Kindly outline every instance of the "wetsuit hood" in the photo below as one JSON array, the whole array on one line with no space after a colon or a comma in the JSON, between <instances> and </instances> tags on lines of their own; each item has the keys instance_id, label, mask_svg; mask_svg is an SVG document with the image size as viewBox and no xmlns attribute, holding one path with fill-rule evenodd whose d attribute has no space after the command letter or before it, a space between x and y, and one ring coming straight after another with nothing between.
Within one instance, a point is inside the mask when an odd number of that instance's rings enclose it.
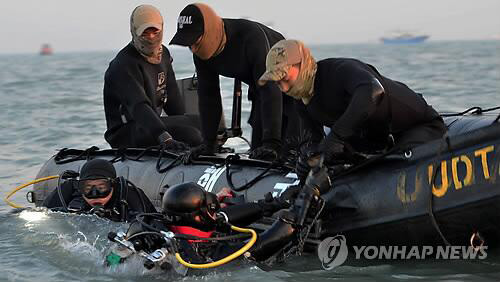
<instances>
[{"instance_id":1,"label":"wetsuit hood","mask_svg":"<svg viewBox=\"0 0 500 282\"><path fill-rule=\"evenodd\" d=\"M204 231L208 231L213 229L213 225L215 221L215 212L221 208L216 196L213 193L207 192L200 186L193 182L189 182L176 185L169 188L163 196L162 203L163 212L172 216L178 216L180 225L186 225L198 228Z\"/></svg>"},{"instance_id":2,"label":"wetsuit hood","mask_svg":"<svg viewBox=\"0 0 500 282\"><path fill-rule=\"evenodd\" d=\"M80 180L92 179L105 178L109 178L113 179L116 178L116 171L113 165L109 161L102 159L94 159L85 163L82 167L80 173Z\"/></svg>"}]
</instances>

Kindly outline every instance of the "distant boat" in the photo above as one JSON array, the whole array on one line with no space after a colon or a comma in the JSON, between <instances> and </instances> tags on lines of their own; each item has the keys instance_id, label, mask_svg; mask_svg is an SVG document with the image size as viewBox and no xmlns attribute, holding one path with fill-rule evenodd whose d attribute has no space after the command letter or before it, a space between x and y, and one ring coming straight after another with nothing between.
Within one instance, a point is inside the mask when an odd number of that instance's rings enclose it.
<instances>
[{"instance_id":1,"label":"distant boat","mask_svg":"<svg viewBox=\"0 0 500 282\"><path fill-rule=\"evenodd\" d=\"M429 38L429 36L427 35L417 35L407 32L398 32L394 34L395 35L380 38L381 41L385 44L410 44L419 43L423 42Z\"/></svg>"},{"instance_id":2,"label":"distant boat","mask_svg":"<svg viewBox=\"0 0 500 282\"><path fill-rule=\"evenodd\" d=\"M50 45L48 44L43 44L40 50L40 55L52 55L53 51Z\"/></svg>"}]
</instances>

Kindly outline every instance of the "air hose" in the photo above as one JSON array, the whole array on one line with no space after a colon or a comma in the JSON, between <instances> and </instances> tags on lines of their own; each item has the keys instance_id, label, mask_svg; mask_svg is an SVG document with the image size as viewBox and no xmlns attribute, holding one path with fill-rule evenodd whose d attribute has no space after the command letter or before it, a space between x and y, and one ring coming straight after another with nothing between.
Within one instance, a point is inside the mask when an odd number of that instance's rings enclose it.
<instances>
[{"instance_id":1,"label":"air hose","mask_svg":"<svg viewBox=\"0 0 500 282\"><path fill-rule=\"evenodd\" d=\"M227 263L235 259L243 254L251 248L255 243L257 239L257 235L255 231L251 229L243 228L238 227L231 225L231 229L238 232L247 233L251 233L252 237L249 242L246 243L242 248L230 255L224 258L214 262L202 264L192 264L187 262L183 260L179 253L177 251L175 254L176 259L183 265L190 268L201 269L211 268L219 266Z\"/></svg>"},{"instance_id":2,"label":"air hose","mask_svg":"<svg viewBox=\"0 0 500 282\"><path fill-rule=\"evenodd\" d=\"M24 208L21 206L19 206L10 201L9 198L15 194L15 193L24 188L34 184L52 179L58 178L60 176L58 175L52 175L54 176L50 176L36 179L27 183L21 185L15 188L11 191L8 194L4 199L5 202L10 206L14 208Z\"/></svg>"}]
</instances>

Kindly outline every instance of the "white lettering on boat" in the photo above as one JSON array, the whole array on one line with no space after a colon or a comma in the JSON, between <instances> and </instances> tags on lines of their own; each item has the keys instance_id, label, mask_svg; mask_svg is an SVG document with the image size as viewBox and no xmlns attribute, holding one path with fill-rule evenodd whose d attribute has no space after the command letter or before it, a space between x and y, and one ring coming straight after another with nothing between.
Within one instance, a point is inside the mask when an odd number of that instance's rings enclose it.
<instances>
[{"instance_id":1,"label":"white lettering on boat","mask_svg":"<svg viewBox=\"0 0 500 282\"><path fill-rule=\"evenodd\" d=\"M273 197L278 197L290 186L299 184L300 181L296 178L298 178L296 174L294 173L289 173L284 177L294 179L296 180L292 183L276 183L273 189L273 194L272 192Z\"/></svg>"},{"instance_id":2,"label":"white lettering on boat","mask_svg":"<svg viewBox=\"0 0 500 282\"><path fill-rule=\"evenodd\" d=\"M221 167L217 167L213 166L205 169L204 173L199 179L197 183L198 184L203 187L206 191L211 192L212 192L216 182L217 182L222 173L224 172L226 168L225 166Z\"/></svg>"}]
</instances>

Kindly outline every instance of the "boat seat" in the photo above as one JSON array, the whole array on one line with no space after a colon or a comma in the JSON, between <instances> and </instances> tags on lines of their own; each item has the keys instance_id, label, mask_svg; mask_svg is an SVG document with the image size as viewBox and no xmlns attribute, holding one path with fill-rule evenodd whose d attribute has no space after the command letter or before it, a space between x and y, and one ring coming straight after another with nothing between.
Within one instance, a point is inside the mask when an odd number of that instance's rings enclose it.
<instances>
[{"instance_id":1,"label":"boat seat","mask_svg":"<svg viewBox=\"0 0 500 282\"><path fill-rule=\"evenodd\" d=\"M449 136L454 136L462 134L484 127L491 125L497 117L496 115L466 115L468 116L445 117L444 120L447 127Z\"/></svg>"},{"instance_id":2,"label":"boat seat","mask_svg":"<svg viewBox=\"0 0 500 282\"><path fill-rule=\"evenodd\" d=\"M186 114L199 115L198 99L197 88L197 78L195 76L177 80L178 87L181 95L184 102ZM224 112L223 110L222 112L221 120L219 126L219 131L223 131L226 128Z\"/></svg>"}]
</instances>

